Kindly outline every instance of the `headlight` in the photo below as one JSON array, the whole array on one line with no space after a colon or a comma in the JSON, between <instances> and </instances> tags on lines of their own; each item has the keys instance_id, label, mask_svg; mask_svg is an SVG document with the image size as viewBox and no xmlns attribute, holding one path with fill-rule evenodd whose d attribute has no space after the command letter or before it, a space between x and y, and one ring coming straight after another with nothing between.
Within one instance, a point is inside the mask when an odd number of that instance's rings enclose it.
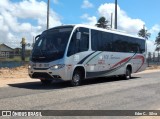
<instances>
[{"instance_id":1,"label":"headlight","mask_svg":"<svg viewBox=\"0 0 160 119\"><path fill-rule=\"evenodd\" d=\"M36 64L29 64L28 67L28 69L35 68L36 66Z\"/></svg>"},{"instance_id":2,"label":"headlight","mask_svg":"<svg viewBox=\"0 0 160 119\"><path fill-rule=\"evenodd\" d=\"M28 65L28 69L31 69L31 65Z\"/></svg>"},{"instance_id":3,"label":"headlight","mask_svg":"<svg viewBox=\"0 0 160 119\"><path fill-rule=\"evenodd\" d=\"M66 65L63 64L56 64L58 65L54 65L49 68L52 70L54 70L62 68Z\"/></svg>"}]
</instances>

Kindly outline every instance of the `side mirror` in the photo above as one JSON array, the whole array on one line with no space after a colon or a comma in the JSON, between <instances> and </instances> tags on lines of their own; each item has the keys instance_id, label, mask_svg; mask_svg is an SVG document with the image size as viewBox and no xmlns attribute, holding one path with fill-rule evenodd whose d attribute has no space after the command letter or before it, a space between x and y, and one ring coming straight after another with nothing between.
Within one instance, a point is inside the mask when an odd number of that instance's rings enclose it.
<instances>
[{"instance_id":1,"label":"side mirror","mask_svg":"<svg viewBox=\"0 0 160 119\"><path fill-rule=\"evenodd\" d=\"M80 40L81 38L81 32L77 32L76 37L77 40Z\"/></svg>"},{"instance_id":2,"label":"side mirror","mask_svg":"<svg viewBox=\"0 0 160 119\"><path fill-rule=\"evenodd\" d=\"M35 42L40 36L42 35L37 35L35 38Z\"/></svg>"}]
</instances>

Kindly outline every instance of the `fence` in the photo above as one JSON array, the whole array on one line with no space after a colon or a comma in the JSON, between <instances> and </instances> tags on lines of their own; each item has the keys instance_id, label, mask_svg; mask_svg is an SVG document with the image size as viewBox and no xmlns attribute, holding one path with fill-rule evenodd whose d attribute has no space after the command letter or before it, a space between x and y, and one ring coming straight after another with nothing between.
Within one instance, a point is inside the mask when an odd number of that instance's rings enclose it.
<instances>
[{"instance_id":1,"label":"fence","mask_svg":"<svg viewBox=\"0 0 160 119\"><path fill-rule=\"evenodd\" d=\"M28 62L24 62L20 61L22 62L18 61L1 61L0 64L0 68L5 68L5 67L9 68L13 68L17 67L28 64Z\"/></svg>"},{"instance_id":2,"label":"fence","mask_svg":"<svg viewBox=\"0 0 160 119\"><path fill-rule=\"evenodd\" d=\"M29 60L29 55L26 56L25 61L22 61L21 59L21 55L11 55L13 56L9 56L0 58L0 68L2 68L6 67L11 68L18 67L23 65L28 64Z\"/></svg>"},{"instance_id":3,"label":"fence","mask_svg":"<svg viewBox=\"0 0 160 119\"><path fill-rule=\"evenodd\" d=\"M22 58L21 51L18 52L18 53L14 51L0 51L0 61L14 61L21 62L22 60ZM25 50L25 60L22 61L28 61L29 61L30 53L31 55L31 50Z\"/></svg>"},{"instance_id":4,"label":"fence","mask_svg":"<svg viewBox=\"0 0 160 119\"><path fill-rule=\"evenodd\" d=\"M12 44L6 44L2 43L4 44L0 44L0 68L5 67L13 68L14 67L20 66L26 64L29 60L29 59L31 52L31 48L29 49L25 49L24 54L25 54L25 58L26 59L22 60L22 48L13 48L8 45L11 45L12 47Z\"/></svg>"},{"instance_id":5,"label":"fence","mask_svg":"<svg viewBox=\"0 0 160 119\"><path fill-rule=\"evenodd\" d=\"M153 65L160 65L160 53L156 52L148 52L147 56L147 60L148 66Z\"/></svg>"}]
</instances>

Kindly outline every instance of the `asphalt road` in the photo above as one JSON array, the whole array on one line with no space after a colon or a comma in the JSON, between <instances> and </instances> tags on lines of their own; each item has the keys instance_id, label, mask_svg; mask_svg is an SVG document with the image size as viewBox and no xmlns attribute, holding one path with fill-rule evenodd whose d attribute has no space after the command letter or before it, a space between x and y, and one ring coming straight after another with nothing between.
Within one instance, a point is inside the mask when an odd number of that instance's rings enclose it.
<instances>
[{"instance_id":1,"label":"asphalt road","mask_svg":"<svg viewBox=\"0 0 160 119\"><path fill-rule=\"evenodd\" d=\"M54 83L48 86L41 85L41 82L24 83L16 84L9 84L9 87L0 88L0 110L58 110L155 110L160 109L160 72L153 72L155 73L135 74L133 75L132 79L128 80L124 80L116 78L103 78L86 80L82 86L74 87L70 87L69 82L58 83Z\"/></svg>"}]
</instances>

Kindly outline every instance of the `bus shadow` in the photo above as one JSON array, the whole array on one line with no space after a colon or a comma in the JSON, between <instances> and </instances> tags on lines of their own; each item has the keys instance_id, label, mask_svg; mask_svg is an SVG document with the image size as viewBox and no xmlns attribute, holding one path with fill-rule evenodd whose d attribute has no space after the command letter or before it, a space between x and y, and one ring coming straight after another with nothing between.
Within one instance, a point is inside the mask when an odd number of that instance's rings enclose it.
<instances>
[{"instance_id":1,"label":"bus shadow","mask_svg":"<svg viewBox=\"0 0 160 119\"><path fill-rule=\"evenodd\" d=\"M11 84L7 84L11 87L22 88L36 90L43 90L56 89L60 89L70 87L70 83L66 81L67 82L58 82L57 84L57 82L46 85L41 84L40 80L39 82L27 82L23 83Z\"/></svg>"},{"instance_id":2,"label":"bus shadow","mask_svg":"<svg viewBox=\"0 0 160 119\"><path fill-rule=\"evenodd\" d=\"M45 90L56 89L60 89L67 88L71 87L70 82L71 81L59 82L55 82L49 85L42 85L40 81L39 82L35 81L37 82L27 82L23 83L11 84L7 84L11 87L21 88L25 89L40 90ZM90 85L104 83L119 81L125 81L123 80L127 81L127 80L117 77L109 77L105 78L98 78L83 80L82 85L80 86L86 85ZM138 79L141 77L133 77L129 80L133 80Z\"/></svg>"},{"instance_id":3,"label":"bus shadow","mask_svg":"<svg viewBox=\"0 0 160 119\"><path fill-rule=\"evenodd\" d=\"M128 80L118 77L108 77L104 78L100 78L88 79L82 82L84 83L81 85L89 85L103 83L113 82L120 81L126 81ZM131 77L133 78L129 79L130 80L138 79L141 77Z\"/></svg>"}]
</instances>

